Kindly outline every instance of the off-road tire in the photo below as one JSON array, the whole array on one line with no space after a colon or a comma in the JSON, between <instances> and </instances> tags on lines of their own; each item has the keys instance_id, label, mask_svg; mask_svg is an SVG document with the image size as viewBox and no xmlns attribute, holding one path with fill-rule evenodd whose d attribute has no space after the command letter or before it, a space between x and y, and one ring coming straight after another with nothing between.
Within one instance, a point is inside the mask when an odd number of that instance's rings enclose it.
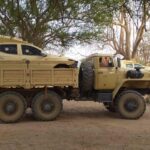
<instances>
[{"instance_id":1,"label":"off-road tire","mask_svg":"<svg viewBox=\"0 0 150 150\"><path fill-rule=\"evenodd\" d=\"M79 84L80 90L82 93L89 92L93 89L94 81L94 77L93 64L89 62L85 62L83 63L82 63L80 67L79 80Z\"/></svg>"},{"instance_id":2,"label":"off-road tire","mask_svg":"<svg viewBox=\"0 0 150 150\"><path fill-rule=\"evenodd\" d=\"M32 104L32 109L33 115L35 118L36 119L42 121L48 121L55 120L59 115L62 110L62 101L59 95L52 91L48 91L47 93L43 92L38 93L33 99ZM52 107L47 109L50 109L48 110L44 110L44 102L48 104L49 107Z\"/></svg>"},{"instance_id":3,"label":"off-road tire","mask_svg":"<svg viewBox=\"0 0 150 150\"><path fill-rule=\"evenodd\" d=\"M25 116L26 107L27 109L27 104L25 98L20 94L16 92L12 91L8 91L8 92L1 93L0 96L0 120L5 123L14 123L18 121L23 118L24 114ZM11 110L12 108L13 106L13 110ZM10 105L11 103L11 107Z\"/></svg>"},{"instance_id":4,"label":"off-road tire","mask_svg":"<svg viewBox=\"0 0 150 150\"><path fill-rule=\"evenodd\" d=\"M116 108L113 104L109 103L111 104L103 103L105 108L110 112L114 112L115 114L116 110Z\"/></svg>"},{"instance_id":5,"label":"off-road tire","mask_svg":"<svg viewBox=\"0 0 150 150\"><path fill-rule=\"evenodd\" d=\"M122 118L129 119L137 119L141 117L144 113L146 109L146 106L145 101L143 97L140 93L139 93L135 91L130 90L122 92L120 96L118 97L117 102L117 110L121 116ZM134 110L131 109L136 109Z\"/></svg>"}]
</instances>

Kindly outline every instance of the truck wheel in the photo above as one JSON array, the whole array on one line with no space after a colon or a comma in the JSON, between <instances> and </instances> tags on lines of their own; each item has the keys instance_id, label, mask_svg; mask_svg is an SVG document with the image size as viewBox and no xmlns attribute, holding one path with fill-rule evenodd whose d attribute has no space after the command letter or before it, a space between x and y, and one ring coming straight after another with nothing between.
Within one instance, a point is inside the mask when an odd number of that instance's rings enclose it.
<instances>
[{"instance_id":1,"label":"truck wheel","mask_svg":"<svg viewBox=\"0 0 150 150\"><path fill-rule=\"evenodd\" d=\"M123 118L130 119L137 119L141 117L144 113L146 108L146 105L144 99L141 94L135 91L125 91L127 92L123 92L119 97L117 101L117 109L119 113Z\"/></svg>"},{"instance_id":2,"label":"truck wheel","mask_svg":"<svg viewBox=\"0 0 150 150\"><path fill-rule=\"evenodd\" d=\"M94 81L94 74L93 67L92 63L88 62L84 62L86 63L82 63L80 67L79 82L79 84L81 92L83 92L83 93L91 91L93 89Z\"/></svg>"},{"instance_id":3,"label":"truck wheel","mask_svg":"<svg viewBox=\"0 0 150 150\"><path fill-rule=\"evenodd\" d=\"M34 117L38 120L44 121L48 121L56 119L59 115L62 109L62 101L58 94L57 94L54 92L50 91L46 94L43 92L40 93L35 96L32 103L32 109Z\"/></svg>"},{"instance_id":4,"label":"truck wheel","mask_svg":"<svg viewBox=\"0 0 150 150\"><path fill-rule=\"evenodd\" d=\"M8 91L10 92L5 92L1 94L0 95L0 120L3 122L8 123L12 123L16 122L22 118L25 113L27 106L26 102L23 96L16 92L14 92Z\"/></svg>"},{"instance_id":5,"label":"truck wheel","mask_svg":"<svg viewBox=\"0 0 150 150\"><path fill-rule=\"evenodd\" d=\"M110 112L116 112L116 110L115 106L111 103L103 103L106 109Z\"/></svg>"}]
</instances>

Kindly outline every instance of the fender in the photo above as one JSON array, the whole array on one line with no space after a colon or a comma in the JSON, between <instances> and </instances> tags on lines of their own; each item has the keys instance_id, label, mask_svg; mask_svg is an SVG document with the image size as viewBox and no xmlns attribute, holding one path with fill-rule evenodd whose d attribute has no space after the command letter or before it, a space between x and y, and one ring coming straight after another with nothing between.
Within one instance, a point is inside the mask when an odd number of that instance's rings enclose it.
<instances>
[{"instance_id":1,"label":"fender","mask_svg":"<svg viewBox=\"0 0 150 150\"><path fill-rule=\"evenodd\" d=\"M150 79L149 78L146 78L142 79L126 79L122 80L122 82L118 84L118 85L114 90L112 94L113 99L114 99L118 92L122 87L127 88L129 87L130 89L134 88L132 89L140 89L138 88L142 89L141 88L145 89L149 89L150 91Z\"/></svg>"}]
</instances>

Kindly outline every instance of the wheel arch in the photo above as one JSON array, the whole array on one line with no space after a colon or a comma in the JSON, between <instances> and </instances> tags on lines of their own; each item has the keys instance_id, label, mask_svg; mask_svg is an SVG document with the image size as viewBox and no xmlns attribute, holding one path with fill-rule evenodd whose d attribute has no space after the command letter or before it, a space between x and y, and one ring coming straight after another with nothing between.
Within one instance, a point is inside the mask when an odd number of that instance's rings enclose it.
<instances>
[{"instance_id":1,"label":"wheel arch","mask_svg":"<svg viewBox=\"0 0 150 150\"><path fill-rule=\"evenodd\" d=\"M115 98L118 94L119 93L124 89L132 90L136 91L140 91L140 89L146 89L145 93L146 91L146 93L150 93L150 80L146 79L125 79L127 80L123 80L114 90L112 96L114 100Z\"/></svg>"}]
</instances>

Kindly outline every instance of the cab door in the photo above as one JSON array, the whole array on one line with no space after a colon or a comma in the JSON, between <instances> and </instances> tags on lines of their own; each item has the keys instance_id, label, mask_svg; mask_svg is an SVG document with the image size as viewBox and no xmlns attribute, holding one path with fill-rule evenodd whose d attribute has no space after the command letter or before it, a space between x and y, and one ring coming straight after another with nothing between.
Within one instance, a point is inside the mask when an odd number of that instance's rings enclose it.
<instances>
[{"instance_id":1,"label":"cab door","mask_svg":"<svg viewBox=\"0 0 150 150\"><path fill-rule=\"evenodd\" d=\"M104 64L107 62L103 62L102 64L102 59L104 58L100 57L98 60L98 64L96 69L95 67L95 89L100 90L110 90L115 88L117 83L117 70L114 66L113 61L111 57L107 57L108 59L108 64Z\"/></svg>"}]
</instances>

